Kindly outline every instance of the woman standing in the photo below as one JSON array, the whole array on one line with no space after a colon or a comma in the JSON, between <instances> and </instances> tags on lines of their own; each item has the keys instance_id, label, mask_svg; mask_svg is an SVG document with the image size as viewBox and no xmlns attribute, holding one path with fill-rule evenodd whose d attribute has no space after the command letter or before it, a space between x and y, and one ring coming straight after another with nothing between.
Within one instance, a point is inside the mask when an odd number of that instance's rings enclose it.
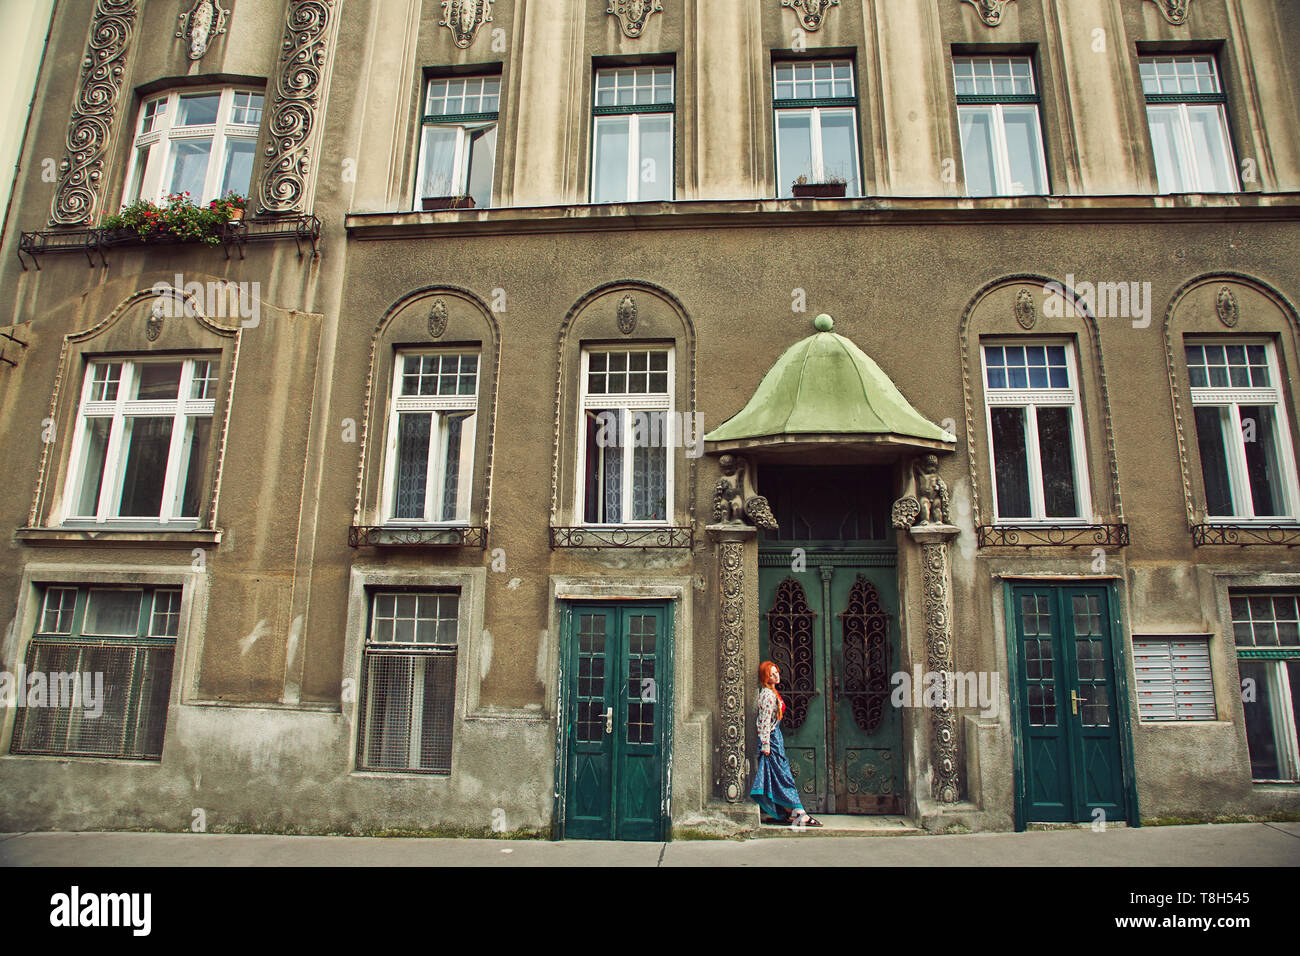
<instances>
[{"instance_id":1,"label":"woman standing","mask_svg":"<svg viewBox=\"0 0 1300 956\"><path fill-rule=\"evenodd\" d=\"M754 782L750 794L758 803L764 815L763 823L789 823L797 826L820 827L821 823L810 816L802 807L784 747L783 738L779 725L785 710L784 700L776 689L781 677L777 664L765 660L759 667L759 684L757 727L760 751Z\"/></svg>"}]
</instances>

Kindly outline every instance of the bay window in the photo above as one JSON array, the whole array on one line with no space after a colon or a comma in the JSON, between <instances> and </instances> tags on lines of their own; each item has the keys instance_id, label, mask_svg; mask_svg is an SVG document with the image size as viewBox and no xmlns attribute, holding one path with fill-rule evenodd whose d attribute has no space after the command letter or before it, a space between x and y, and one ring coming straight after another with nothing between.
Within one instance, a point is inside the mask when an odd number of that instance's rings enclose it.
<instances>
[{"instance_id":1,"label":"bay window","mask_svg":"<svg viewBox=\"0 0 1300 956\"><path fill-rule=\"evenodd\" d=\"M147 98L139 111L123 206L142 199L162 204L168 195L186 193L198 205L234 192L247 196L251 181L264 98L262 91L228 88L214 90L174 91Z\"/></svg>"}]
</instances>

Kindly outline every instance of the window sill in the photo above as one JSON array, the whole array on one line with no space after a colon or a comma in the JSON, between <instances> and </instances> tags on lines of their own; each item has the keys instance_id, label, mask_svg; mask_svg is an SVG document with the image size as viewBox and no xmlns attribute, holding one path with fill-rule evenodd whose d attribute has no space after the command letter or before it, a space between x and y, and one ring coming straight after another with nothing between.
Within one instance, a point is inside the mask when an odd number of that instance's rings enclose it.
<instances>
[{"instance_id":1,"label":"window sill","mask_svg":"<svg viewBox=\"0 0 1300 956\"><path fill-rule=\"evenodd\" d=\"M693 528L689 526L603 526L553 527L549 528L551 549L583 548L588 549L693 549Z\"/></svg>"},{"instance_id":2,"label":"window sill","mask_svg":"<svg viewBox=\"0 0 1300 956\"><path fill-rule=\"evenodd\" d=\"M976 529L978 547L1071 547L1123 547L1129 545L1128 524L1027 524L1019 525L1001 524L980 526Z\"/></svg>"},{"instance_id":3,"label":"window sill","mask_svg":"<svg viewBox=\"0 0 1300 956\"><path fill-rule=\"evenodd\" d=\"M1300 524L1292 522L1267 524L1267 523L1244 523L1200 524L1190 527L1195 547L1219 545L1245 547L1251 545L1276 545L1291 548L1300 546Z\"/></svg>"},{"instance_id":4,"label":"window sill","mask_svg":"<svg viewBox=\"0 0 1300 956\"><path fill-rule=\"evenodd\" d=\"M160 528L140 528L128 529L106 528L20 528L15 533L16 539L29 545L46 546L80 546L99 543L118 546L191 548L218 545L222 537L222 530L167 530Z\"/></svg>"},{"instance_id":5,"label":"window sill","mask_svg":"<svg viewBox=\"0 0 1300 956\"><path fill-rule=\"evenodd\" d=\"M1277 193L1158 195L1055 195L973 197L959 196L907 197L878 196L829 199L758 198L735 200L710 199L598 204L579 202L546 205L478 207L464 210L355 212L345 216L346 231L353 240L386 240L428 237L502 234L622 231L630 228L683 229L796 225L826 225L1042 222L1056 223L1131 222L1136 215L1144 221L1202 222L1210 212L1217 219L1268 220L1293 219L1300 204L1300 193Z\"/></svg>"},{"instance_id":6,"label":"window sill","mask_svg":"<svg viewBox=\"0 0 1300 956\"><path fill-rule=\"evenodd\" d=\"M442 548L473 547L486 548L487 526L412 526L388 525L384 526L350 526L348 537L348 545L353 548L368 547L419 547Z\"/></svg>"}]
</instances>

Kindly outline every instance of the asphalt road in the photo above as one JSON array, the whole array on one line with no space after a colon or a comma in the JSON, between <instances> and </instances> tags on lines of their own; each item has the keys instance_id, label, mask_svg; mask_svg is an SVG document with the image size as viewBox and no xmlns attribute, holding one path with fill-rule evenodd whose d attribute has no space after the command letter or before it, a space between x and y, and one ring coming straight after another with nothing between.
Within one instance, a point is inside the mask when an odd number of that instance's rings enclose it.
<instances>
[{"instance_id":1,"label":"asphalt road","mask_svg":"<svg viewBox=\"0 0 1300 956\"><path fill-rule=\"evenodd\" d=\"M1300 822L1107 829L1099 833L1089 829L937 836L816 837L793 833L776 839L675 841L667 843L566 842L451 839L326 837L171 833L0 833L0 866L478 866L501 867L570 866L856 866L1249 866L1300 866Z\"/></svg>"}]
</instances>

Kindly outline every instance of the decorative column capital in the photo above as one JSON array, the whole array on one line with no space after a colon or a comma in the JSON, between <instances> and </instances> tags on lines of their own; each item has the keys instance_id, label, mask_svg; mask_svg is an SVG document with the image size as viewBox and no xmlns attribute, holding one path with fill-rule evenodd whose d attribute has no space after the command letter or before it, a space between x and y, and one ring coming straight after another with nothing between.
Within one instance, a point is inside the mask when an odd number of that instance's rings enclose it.
<instances>
[{"instance_id":1,"label":"decorative column capital","mask_svg":"<svg viewBox=\"0 0 1300 956\"><path fill-rule=\"evenodd\" d=\"M909 530L909 534L916 543L921 546L946 544L962 533L959 527L947 524L929 524L927 525L914 525Z\"/></svg>"}]
</instances>

